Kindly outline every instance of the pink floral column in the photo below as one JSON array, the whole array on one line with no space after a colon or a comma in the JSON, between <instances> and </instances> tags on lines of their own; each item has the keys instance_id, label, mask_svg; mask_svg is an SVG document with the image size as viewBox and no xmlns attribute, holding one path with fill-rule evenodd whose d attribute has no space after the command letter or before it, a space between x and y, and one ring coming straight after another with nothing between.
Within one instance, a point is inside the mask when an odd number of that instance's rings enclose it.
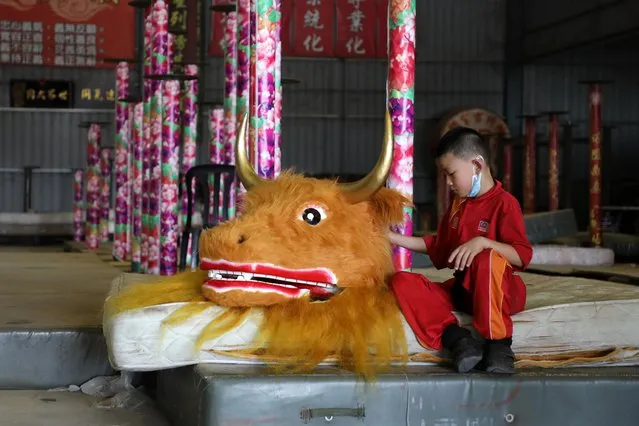
<instances>
[{"instance_id":1,"label":"pink floral column","mask_svg":"<svg viewBox=\"0 0 639 426\"><path fill-rule=\"evenodd\" d=\"M73 215L74 237L74 241L79 242L83 240L84 234L84 214L83 210L84 206L84 172L81 168L73 172Z\"/></svg>"},{"instance_id":2,"label":"pink floral column","mask_svg":"<svg viewBox=\"0 0 639 426\"><path fill-rule=\"evenodd\" d=\"M161 200L160 210L161 214L160 245L161 252L160 265L160 274L166 276L174 275L177 271L179 222L179 153L181 135L180 130L180 82L174 80L164 81L163 102L163 129L161 161L162 165Z\"/></svg>"},{"instance_id":3,"label":"pink floral column","mask_svg":"<svg viewBox=\"0 0 639 426\"><path fill-rule=\"evenodd\" d=\"M147 273L156 275L160 273L160 224L161 164L162 133L163 121L162 117L163 93L162 94L164 83L159 80L151 80L151 143L149 153L149 167L150 171L149 190L148 240L148 262ZM153 32L151 62L151 73L155 75L165 75L169 72L168 55L169 48L168 44L168 4L162 0L156 0L153 4Z\"/></svg>"},{"instance_id":4,"label":"pink floral column","mask_svg":"<svg viewBox=\"0 0 639 426\"><path fill-rule=\"evenodd\" d=\"M209 112L209 131L210 137L209 152L210 162L213 164L224 164L226 155L225 150L225 127L224 123L225 113L224 108L220 106L214 106ZM212 175L209 183L210 203L209 220L214 216L218 216L222 214L223 193L220 194L220 205L218 213L213 211L213 198L214 184L213 177ZM220 192L224 191L222 184L220 187Z\"/></svg>"},{"instance_id":5,"label":"pink floral column","mask_svg":"<svg viewBox=\"0 0 639 426\"><path fill-rule=\"evenodd\" d=\"M250 23L251 21L251 2L255 0L237 0L237 46L236 91L236 117L241 118L246 113L250 114L249 105L250 91L249 93L250 81L251 41ZM254 146L250 139L247 148L249 151L249 158L254 165ZM246 191L240 183L239 189L242 192Z\"/></svg>"},{"instance_id":6,"label":"pink floral column","mask_svg":"<svg viewBox=\"0 0 639 426\"><path fill-rule=\"evenodd\" d=\"M144 82L144 107L142 161L141 216L141 227L140 240L141 244L140 255L140 272L144 273L148 272L149 238L150 184L151 175L150 164L151 134L151 105L152 93L151 80L145 77ZM151 61L153 47L154 19L153 9L151 7L145 19L144 43L145 47L144 70L145 75L151 74L152 70L151 65Z\"/></svg>"},{"instance_id":7,"label":"pink floral column","mask_svg":"<svg viewBox=\"0 0 639 426\"><path fill-rule=\"evenodd\" d=\"M397 190L412 200L413 194L413 161L414 111L415 44L416 0L391 0L389 4L389 79L388 83L389 109L392 118L394 147L394 158L388 182L390 188ZM393 247L393 262L396 270L409 270L412 265L412 251L397 247ZM404 223L396 228L396 232L406 235L412 235L412 208L404 208Z\"/></svg>"},{"instance_id":8,"label":"pink floral column","mask_svg":"<svg viewBox=\"0 0 639 426\"><path fill-rule=\"evenodd\" d=\"M85 239L88 250L96 250L99 246L100 202L100 186L101 182L100 159L100 155L99 151L101 136L101 128L99 124L90 124L88 130L87 163L86 177L87 181L86 200L87 211L86 216L86 235Z\"/></svg>"},{"instance_id":9,"label":"pink floral column","mask_svg":"<svg viewBox=\"0 0 639 426\"><path fill-rule=\"evenodd\" d=\"M111 149L107 148L103 148L100 152L100 169L101 173L100 194L100 219L99 230L101 242L109 242L109 237L110 205L111 197L110 189L111 183Z\"/></svg>"},{"instance_id":10,"label":"pink floral column","mask_svg":"<svg viewBox=\"0 0 639 426\"><path fill-rule=\"evenodd\" d=\"M220 164L235 164L235 160L234 149L236 137L237 119L237 79L236 75L237 65L237 30L238 28L236 12L228 12L224 19L224 50L225 72L224 109L224 146L222 150L223 154ZM220 200L222 201L224 185L230 183L231 186L229 194L229 218L235 216L236 188L235 176L224 176L220 190L222 192ZM221 201L219 214L222 215L222 203Z\"/></svg>"},{"instance_id":11,"label":"pink floral column","mask_svg":"<svg viewBox=\"0 0 639 426\"><path fill-rule=\"evenodd\" d=\"M143 162L144 140L144 102L139 102L133 106L132 135L133 142L132 149L131 177L132 183L131 206L132 204L131 237L131 272L141 272L142 221L142 204L143 196L142 192L143 184Z\"/></svg>"},{"instance_id":12,"label":"pink floral column","mask_svg":"<svg viewBox=\"0 0 639 426\"><path fill-rule=\"evenodd\" d=\"M257 172L262 178L272 179L276 177L275 171L280 169L280 148L276 144L276 135L279 131L281 125L277 119L280 108L275 101L281 102L281 95L276 96L276 92L281 91L280 78L280 65L277 60L280 47L281 18L280 9L281 0L275 0L264 2L255 0L252 4L251 12L255 19L255 24L251 21L251 32L255 31L255 49L251 49L251 63L252 73L251 78L255 77L255 85L251 87L255 94L250 98L251 110L251 133L255 135L257 162Z\"/></svg>"},{"instance_id":13,"label":"pink floral column","mask_svg":"<svg viewBox=\"0 0 639 426\"><path fill-rule=\"evenodd\" d=\"M129 116L130 109L127 103L120 100L128 98L129 92L129 67L127 62L119 62L116 67L116 91L117 95L116 108L116 132L115 155L115 192L116 196L115 203L115 219L113 245L113 258L118 261L126 261L130 248L129 233L130 196L130 183L129 168L131 159L130 152L131 143L130 139L131 127Z\"/></svg>"},{"instance_id":14,"label":"pink floral column","mask_svg":"<svg viewBox=\"0 0 639 426\"><path fill-rule=\"evenodd\" d=\"M196 164L197 150L198 101L198 84L197 80L185 81L186 91L183 99L184 107L183 119L184 135L184 144L182 166L182 172L183 176L182 185L181 227L185 226L188 209L188 193L185 186L184 178L189 169ZM192 76L197 76L198 72L198 65L185 65L185 74ZM190 190L194 193L194 186Z\"/></svg>"}]
</instances>

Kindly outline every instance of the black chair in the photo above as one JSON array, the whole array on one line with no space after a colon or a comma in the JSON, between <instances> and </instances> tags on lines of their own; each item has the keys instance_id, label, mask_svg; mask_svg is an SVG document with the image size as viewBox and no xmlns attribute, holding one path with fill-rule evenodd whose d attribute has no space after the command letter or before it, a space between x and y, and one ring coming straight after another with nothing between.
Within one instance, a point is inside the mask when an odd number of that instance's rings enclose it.
<instances>
[{"instance_id":1,"label":"black chair","mask_svg":"<svg viewBox=\"0 0 639 426\"><path fill-rule=\"evenodd\" d=\"M184 271L187 266L187 256L189 237L191 237L192 242L191 259L188 266L193 269L199 265L199 252L198 248L199 238L202 231L229 219L230 195L231 183L235 181L235 165L210 164L202 164L191 167L186 174L184 189L191 189L196 178L196 184L195 188L196 198L201 200L204 207L202 213L202 228L192 227L192 217L194 213L194 202L193 191L187 190L187 212L186 223L181 237L179 267L180 271ZM210 187L211 177L213 181L213 213L211 214L210 204L211 198ZM220 203L220 189L223 183L223 193L222 200ZM220 218L219 212L221 204L223 212Z\"/></svg>"}]
</instances>

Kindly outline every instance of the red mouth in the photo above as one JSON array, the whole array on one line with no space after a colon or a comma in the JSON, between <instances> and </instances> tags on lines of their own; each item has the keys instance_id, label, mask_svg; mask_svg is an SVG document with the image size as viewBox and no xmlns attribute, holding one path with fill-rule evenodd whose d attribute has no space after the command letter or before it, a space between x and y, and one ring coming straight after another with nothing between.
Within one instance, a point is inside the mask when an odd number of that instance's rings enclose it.
<instances>
[{"instance_id":1,"label":"red mouth","mask_svg":"<svg viewBox=\"0 0 639 426\"><path fill-rule=\"evenodd\" d=\"M225 292L235 290L250 292L271 293L277 293L290 298L309 296L311 300L328 300L342 290L337 285L337 279L331 271L325 268L301 269L289 269L270 264L258 263L235 263L223 260L214 261L205 258L200 261L200 269L208 271L208 279L204 285L215 292Z\"/></svg>"}]
</instances>

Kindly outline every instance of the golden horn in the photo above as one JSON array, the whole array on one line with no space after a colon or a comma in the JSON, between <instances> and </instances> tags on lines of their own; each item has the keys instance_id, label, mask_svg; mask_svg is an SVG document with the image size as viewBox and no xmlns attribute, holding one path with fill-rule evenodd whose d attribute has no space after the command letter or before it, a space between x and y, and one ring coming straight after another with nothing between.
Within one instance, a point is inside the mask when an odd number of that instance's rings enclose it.
<instances>
[{"instance_id":1,"label":"golden horn","mask_svg":"<svg viewBox=\"0 0 639 426\"><path fill-rule=\"evenodd\" d=\"M235 151L236 173L247 191L248 190L264 181L255 171L248 158L247 153L248 115L246 112L243 116L238 130L235 147Z\"/></svg>"},{"instance_id":2,"label":"golden horn","mask_svg":"<svg viewBox=\"0 0 639 426\"><path fill-rule=\"evenodd\" d=\"M366 176L356 182L350 183L343 183L339 185L341 189L348 199L349 203L354 204L367 200L384 185L388 177L391 168L393 157L393 148L392 125L390 114L388 108L386 108L385 121L384 136L381 153L375 166Z\"/></svg>"}]
</instances>

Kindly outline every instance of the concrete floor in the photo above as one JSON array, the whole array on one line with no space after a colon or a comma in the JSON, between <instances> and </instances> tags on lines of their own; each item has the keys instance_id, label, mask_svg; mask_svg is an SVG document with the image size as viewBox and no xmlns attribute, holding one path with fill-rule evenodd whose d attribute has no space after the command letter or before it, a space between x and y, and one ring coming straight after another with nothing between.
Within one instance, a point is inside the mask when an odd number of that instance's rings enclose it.
<instances>
[{"instance_id":1,"label":"concrete floor","mask_svg":"<svg viewBox=\"0 0 639 426\"><path fill-rule=\"evenodd\" d=\"M0 251L0 327L23 328L51 328L93 326L101 326L102 306L109 289L111 281L120 274L120 270L101 261L94 253L63 253L61 247L29 248L3 247Z\"/></svg>"},{"instance_id":2,"label":"concrete floor","mask_svg":"<svg viewBox=\"0 0 639 426\"><path fill-rule=\"evenodd\" d=\"M27 391L0 391L0 421L3 426L33 426L37 425L56 426L169 426L170 424L150 405L143 404L133 409L119 408L100 408L95 406L99 399L77 392Z\"/></svg>"}]
</instances>

